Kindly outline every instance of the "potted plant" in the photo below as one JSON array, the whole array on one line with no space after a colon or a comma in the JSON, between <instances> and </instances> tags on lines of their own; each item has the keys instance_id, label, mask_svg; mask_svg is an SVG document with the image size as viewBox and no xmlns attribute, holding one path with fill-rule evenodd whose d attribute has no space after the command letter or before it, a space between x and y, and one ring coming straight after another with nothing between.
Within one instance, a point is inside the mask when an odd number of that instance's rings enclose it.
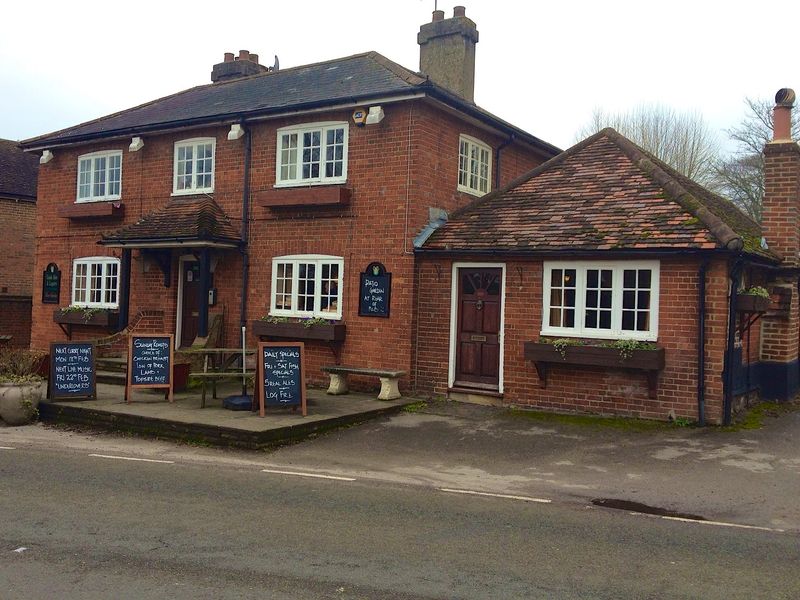
<instances>
[{"instance_id":1,"label":"potted plant","mask_svg":"<svg viewBox=\"0 0 800 600\"><path fill-rule=\"evenodd\" d=\"M38 417L38 405L44 394L46 386L42 377L38 374L45 355L41 352L17 348L0 349L0 420L9 425L21 425L29 423Z\"/></svg>"},{"instance_id":2,"label":"potted plant","mask_svg":"<svg viewBox=\"0 0 800 600\"><path fill-rule=\"evenodd\" d=\"M73 325L87 325L107 327L116 327L118 316L118 311L105 308L77 306L69 306L55 309L53 319L55 323Z\"/></svg>"},{"instance_id":3,"label":"potted plant","mask_svg":"<svg viewBox=\"0 0 800 600\"><path fill-rule=\"evenodd\" d=\"M251 329L255 335L266 338L288 339L295 340L319 340L333 342L343 342L346 334L346 325L340 322L318 317L303 319L291 319L287 317L280 317L268 316L251 323Z\"/></svg>"},{"instance_id":4,"label":"potted plant","mask_svg":"<svg viewBox=\"0 0 800 600\"><path fill-rule=\"evenodd\" d=\"M739 292L737 296L736 310L739 312L750 312L748 313L764 312L768 310L771 302L770 292L765 288L760 286L752 286L747 289Z\"/></svg>"}]
</instances>

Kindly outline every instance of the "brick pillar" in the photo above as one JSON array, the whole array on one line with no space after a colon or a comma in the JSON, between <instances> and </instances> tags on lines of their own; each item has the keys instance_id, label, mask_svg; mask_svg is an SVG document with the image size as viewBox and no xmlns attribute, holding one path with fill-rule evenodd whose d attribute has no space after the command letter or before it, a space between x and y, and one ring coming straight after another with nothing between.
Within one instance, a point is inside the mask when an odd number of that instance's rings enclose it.
<instances>
[{"instance_id":1,"label":"brick pillar","mask_svg":"<svg viewBox=\"0 0 800 600\"><path fill-rule=\"evenodd\" d=\"M765 190L762 212L762 230L770 249L782 257L782 266L793 267L800 265L800 147L791 138L791 112L794 100L794 91L783 89L777 93L774 117L774 138L764 148L765 166L764 178ZM800 339L800 304L798 300L798 278L796 274L788 272L775 277L771 285L773 294L783 298L781 309L764 317L762 325L761 378L763 399L787 399L793 397L800 386L800 364L797 359Z\"/></svg>"}]
</instances>

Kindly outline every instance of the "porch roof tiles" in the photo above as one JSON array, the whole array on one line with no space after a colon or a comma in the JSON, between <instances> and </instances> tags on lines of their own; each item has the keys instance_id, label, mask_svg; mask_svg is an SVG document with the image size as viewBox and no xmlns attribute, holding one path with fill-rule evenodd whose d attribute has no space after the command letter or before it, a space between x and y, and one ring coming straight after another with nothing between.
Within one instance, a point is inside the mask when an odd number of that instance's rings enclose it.
<instances>
[{"instance_id":1,"label":"porch roof tiles","mask_svg":"<svg viewBox=\"0 0 800 600\"><path fill-rule=\"evenodd\" d=\"M161 246L180 246L190 244L195 246L216 245L235 247L242 243L239 233L231 223L230 219L212 198L203 196L172 197L163 208L145 216L135 223L103 236L99 243L103 245L138 247Z\"/></svg>"},{"instance_id":2,"label":"porch roof tiles","mask_svg":"<svg viewBox=\"0 0 800 600\"><path fill-rule=\"evenodd\" d=\"M773 253L761 247L761 227L731 203L677 172L609 127L588 138L501 189L476 200L454 213L447 223L432 233L420 250L463 252L474 251L528 252L588 251L738 249L769 260L778 260Z\"/></svg>"}]
</instances>

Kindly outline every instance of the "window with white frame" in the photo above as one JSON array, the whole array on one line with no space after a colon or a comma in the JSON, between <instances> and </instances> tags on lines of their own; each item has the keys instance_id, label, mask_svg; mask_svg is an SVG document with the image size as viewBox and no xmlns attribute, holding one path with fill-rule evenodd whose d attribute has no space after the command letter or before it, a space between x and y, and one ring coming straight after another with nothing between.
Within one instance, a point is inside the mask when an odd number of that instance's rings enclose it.
<instances>
[{"instance_id":1,"label":"window with white frame","mask_svg":"<svg viewBox=\"0 0 800 600\"><path fill-rule=\"evenodd\" d=\"M215 138L198 138L176 142L174 148L174 173L173 194L185 194L203 192L213 192L214 186L214 170Z\"/></svg>"},{"instance_id":2,"label":"window with white frame","mask_svg":"<svg viewBox=\"0 0 800 600\"><path fill-rule=\"evenodd\" d=\"M477 195L486 194L490 189L491 165L491 149L483 142L462 134L459 139L459 158L458 181L458 190Z\"/></svg>"},{"instance_id":3,"label":"window with white frame","mask_svg":"<svg viewBox=\"0 0 800 600\"><path fill-rule=\"evenodd\" d=\"M277 162L276 185L280 186L319 184L345 183L347 176L348 123L337 122L312 124L299 127L287 127L279 129L277 133Z\"/></svg>"},{"instance_id":4,"label":"window with white frame","mask_svg":"<svg viewBox=\"0 0 800 600\"><path fill-rule=\"evenodd\" d=\"M341 257L317 255L280 256L273 259L272 268L272 293L270 314L277 316L320 317L332 319L340 319L342 314L342 291L343 261Z\"/></svg>"},{"instance_id":5,"label":"window with white frame","mask_svg":"<svg viewBox=\"0 0 800 600\"><path fill-rule=\"evenodd\" d=\"M119 199L121 195L121 175L122 151L117 150L100 152L78 156L77 202L84 202Z\"/></svg>"},{"instance_id":6,"label":"window with white frame","mask_svg":"<svg viewBox=\"0 0 800 600\"><path fill-rule=\"evenodd\" d=\"M611 262L544 262L542 334L568 337L655 340L658 332L659 261L615 261Z\"/></svg>"},{"instance_id":7,"label":"window with white frame","mask_svg":"<svg viewBox=\"0 0 800 600\"><path fill-rule=\"evenodd\" d=\"M74 260L73 265L72 294L72 305L77 306L104 308L118 308L119 269L120 263L119 259L112 257L88 257Z\"/></svg>"}]
</instances>

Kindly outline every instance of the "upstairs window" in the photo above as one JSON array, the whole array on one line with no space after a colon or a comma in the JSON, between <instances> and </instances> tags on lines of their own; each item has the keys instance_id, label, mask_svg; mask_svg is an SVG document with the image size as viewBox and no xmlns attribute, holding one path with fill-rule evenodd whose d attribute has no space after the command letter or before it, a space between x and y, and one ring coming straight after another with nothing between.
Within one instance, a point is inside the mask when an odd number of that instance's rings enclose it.
<instances>
[{"instance_id":1,"label":"upstairs window","mask_svg":"<svg viewBox=\"0 0 800 600\"><path fill-rule=\"evenodd\" d=\"M458 181L458 190L480 196L486 194L490 189L491 167L491 149L483 142L462 134L459 139L459 158Z\"/></svg>"},{"instance_id":2,"label":"upstairs window","mask_svg":"<svg viewBox=\"0 0 800 600\"><path fill-rule=\"evenodd\" d=\"M278 130L276 186L343 183L347 179L348 123L320 123L299 127L287 127Z\"/></svg>"},{"instance_id":3,"label":"upstairs window","mask_svg":"<svg viewBox=\"0 0 800 600\"><path fill-rule=\"evenodd\" d=\"M99 308L118 308L119 268L120 262L118 258L108 257L90 257L77 259L73 263L72 298L72 305Z\"/></svg>"},{"instance_id":4,"label":"upstairs window","mask_svg":"<svg viewBox=\"0 0 800 600\"><path fill-rule=\"evenodd\" d=\"M656 340L658 329L659 263L655 261L634 262L618 261L614 262L546 262L544 266L544 289L542 334L566 337L583 337L587 338Z\"/></svg>"},{"instance_id":5,"label":"upstairs window","mask_svg":"<svg viewBox=\"0 0 800 600\"><path fill-rule=\"evenodd\" d=\"M78 171L77 202L84 202L119 199L121 195L121 173L122 151L106 151L83 155L78 158Z\"/></svg>"},{"instance_id":6,"label":"upstairs window","mask_svg":"<svg viewBox=\"0 0 800 600\"><path fill-rule=\"evenodd\" d=\"M214 186L214 170L215 138L197 138L176 142L174 150L174 177L173 194L183 194L213 192Z\"/></svg>"},{"instance_id":7,"label":"upstairs window","mask_svg":"<svg viewBox=\"0 0 800 600\"><path fill-rule=\"evenodd\" d=\"M343 259L339 257L315 255L280 256L273 259L272 272L272 297L270 314L276 316L321 317L331 319L342 319L342 305Z\"/></svg>"}]
</instances>

